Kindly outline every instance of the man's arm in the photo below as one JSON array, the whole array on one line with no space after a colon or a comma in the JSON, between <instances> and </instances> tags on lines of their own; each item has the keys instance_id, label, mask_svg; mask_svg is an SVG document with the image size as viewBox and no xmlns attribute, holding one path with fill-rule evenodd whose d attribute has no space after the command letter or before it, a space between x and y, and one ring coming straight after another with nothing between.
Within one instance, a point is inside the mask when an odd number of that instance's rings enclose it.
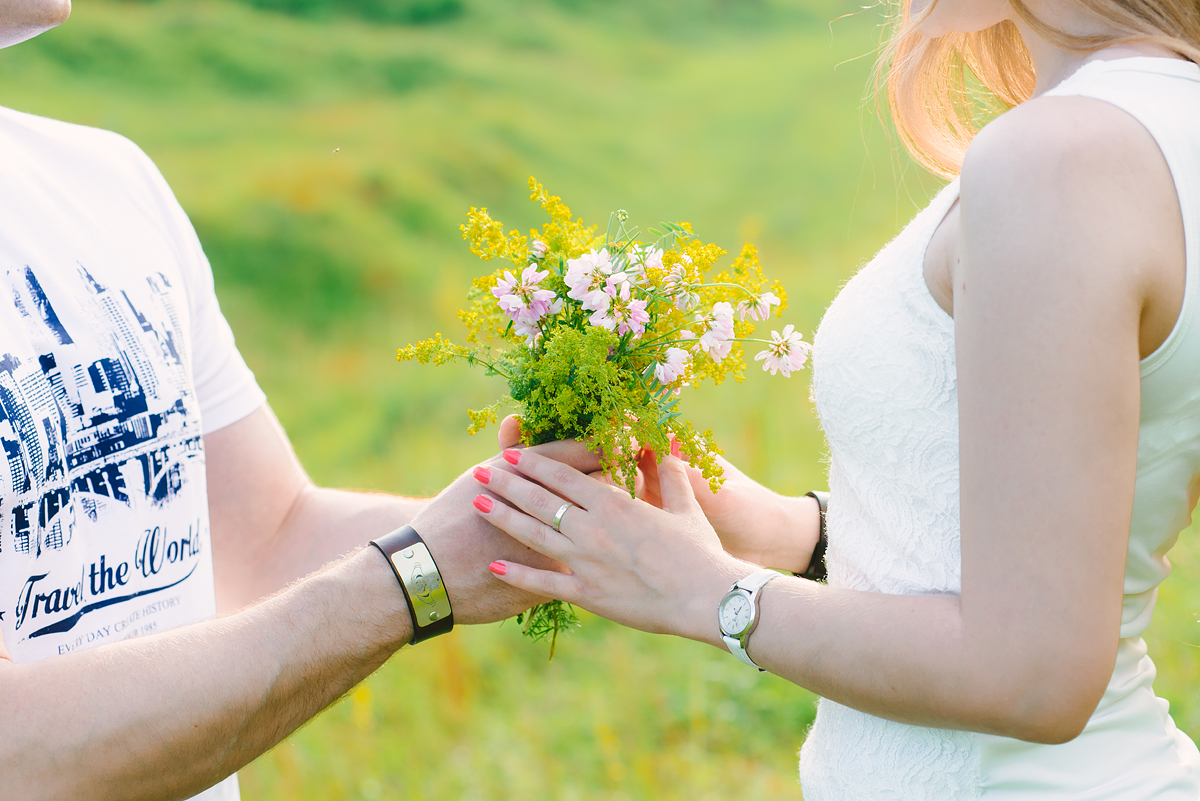
<instances>
[{"instance_id":1,"label":"man's arm","mask_svg":"<svg viewBox=\"0 0 1200 801\"><path fill-rule=\"evenodd\" d=\"M29 799L96 798L117 801L181 799L211 786L261 754L377 668L411 637L411 619L395 576L380 553L366 547L270 598L229 616L167 632L29 664L0 660L0 797ZM222 586L228 608L317 567L322 559L387 531L410 517L414 502L382 496L316 490L305 477L281 431L266 408L205 438L216 571L239 565L242 573ZM542 599L495 581L486 566L495 557L552 565L476 517L471 506L477 484L467 473L422 508L413 521L438 563L458 622L475 623L504 619ZM540 448L587 471L596 461L578 446L559 443ZM495 471L509 467L498 457L487 463ZM284 567L271 564L276 553Z\"/></svg>"},{"instance_id":2,"label":"man's arm","mask_svg":"<svg viewBox=\"0 0 1200 801\"><path fill-rule=\"evenodd\" d=\"M204 436L210 519L218 610L222 613L232 612L273 593L384 534L411 521L427 501L380 494L317 488L304 472L279 422L266 404L242 420Z\"/></svg>"},{"instance_id":3,"label":"man's arm","mask_svg":"<svg viewBox=\"0 0 1200 801\"><path fill-rule=\"evenodd\" d=\"M187 798L225 778L265 751L372 672L412 636L409 613L390 568L378 551L364 550L279 595L237 614L160 634L29 664L0 661L0 697L4 698L4 723L0 728L0 797L27 799L109 799L158 801Z\"/></svg>"}]
</instances>

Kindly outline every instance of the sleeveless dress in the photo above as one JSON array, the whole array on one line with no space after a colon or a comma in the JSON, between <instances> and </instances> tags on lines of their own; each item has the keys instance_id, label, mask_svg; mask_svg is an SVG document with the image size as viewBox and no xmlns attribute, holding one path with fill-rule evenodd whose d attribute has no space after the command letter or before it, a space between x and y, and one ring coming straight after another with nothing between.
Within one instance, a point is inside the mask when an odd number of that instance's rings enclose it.
<instances>
[{"instance_id":1,"label":"sleeveless dress","mask_svg":"<svg viewBox=\"0 0 1200 801\"><path fill-rule=\"evenodd\" d=\"M1141 404L1135 497L1126 568L1119 650L1113 675L1095 712L1080 737L1061 745L1041 745L997 736L896 723L823 699L800 755L800 775L805 801L961 800L1030 801L1037 799L1195 801L1200 798L1200 751L1172 722L1166 703L1152 692L1155 669L1140 635L1150 622L1159 583L1170 573L1166 554L1190 520L1195 493L1200 484L1200 270L1200 65L1171 59L1140 57L1088 63L1046 95L1088 96L1109 102L1131 114L1149 130L1164 153L1176 186L1184 220L1186 252L1186 293L1176 326L1160 348L1141 362ZM932 235L959 195L956 179L842 289L826 313L813 340L813 394L830 452L827 562L830 586L890 594L960 594L960 566L958 414L953 320L932 300L923 277L924 255Z\"/></svg>"}]
</instances>

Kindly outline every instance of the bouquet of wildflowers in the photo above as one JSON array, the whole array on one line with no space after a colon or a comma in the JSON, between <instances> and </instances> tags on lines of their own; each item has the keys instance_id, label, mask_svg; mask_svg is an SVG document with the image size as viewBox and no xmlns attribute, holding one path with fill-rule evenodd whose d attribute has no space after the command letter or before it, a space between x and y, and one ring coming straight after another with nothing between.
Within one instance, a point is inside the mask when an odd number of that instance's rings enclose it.
<instances>
[{"instance_id":1,"label":"bouquet of wildflowers","mask_svg":"<svg viewBox=\"0 0 1200 801\"><path fill-rule=\"evenodd\" d=\"M472 208L461 230L473 253L483 259L508 262L490 274L475 279L459 318L468 329L465 346L443 339L441 335L398 350L398 359L438 364L463 359L507 380L510 396L482 410L468 410L471 434L496 421L501 406L516 407L526 445L575 438L600 452L603 473L633 493L639 457L648 447L661 459L675 441L684 458L701 470L714 492L720 487L722 470L715 456L720 453L709 431L698 433L677 409L682 388L708 379L718 384L728 377L744 380L743 342L759 342L767 346L756 355L765 370L786 376L805 365L810 347L790 324L767 340L752 338L756 323L786 308L786 295L779 281L768 282L759 265L755 248L748 243L727 268L717 270L725 250L697 239L688 223L664 223L643 235L623 211L614 212L604 233L573 218L568 207L531 178L531 199L539 203L551 220L528 237L515 230L509 233L483 209ZM570 606L554 600L519 617L526 635L552 638L576 622Z\"/></svg>"}]
</instances>

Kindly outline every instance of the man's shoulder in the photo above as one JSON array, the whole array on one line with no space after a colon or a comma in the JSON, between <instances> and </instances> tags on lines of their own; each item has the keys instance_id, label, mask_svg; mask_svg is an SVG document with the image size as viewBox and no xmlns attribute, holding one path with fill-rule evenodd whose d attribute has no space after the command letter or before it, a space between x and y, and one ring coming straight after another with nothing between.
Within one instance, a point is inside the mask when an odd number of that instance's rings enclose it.
<instances>
[{"instance_id":1,"label":"man's shoulder","mask_svg":"<svg viewBox=\"0 0 1200 801\"><path fill-rule=\"evenodd\" d=\"M136 144L121 134L100 128L58 120L0 106L0 136L8 140L11 146L19 147L31 156L68 161L84 160L94 163L97 168L105 164L122 164L126 169L133 167L142 170L153 167L150 160Z\"/></svg>"},{"instance_id":2,"label":"man's shoulder","mask_svg":"<svg viewBox=\"0 0 1200 801\"><path fill-rule=\"evenodd\" d=\"M23 203L28 185L52 183L82 203L129 204L174 226L179 211L174 196L158 168L139 146L121 134L104 129L58 120L0 107L0 149L4 154L0 161L0 204L5 201Z\"/></svg>"}]
</instances>

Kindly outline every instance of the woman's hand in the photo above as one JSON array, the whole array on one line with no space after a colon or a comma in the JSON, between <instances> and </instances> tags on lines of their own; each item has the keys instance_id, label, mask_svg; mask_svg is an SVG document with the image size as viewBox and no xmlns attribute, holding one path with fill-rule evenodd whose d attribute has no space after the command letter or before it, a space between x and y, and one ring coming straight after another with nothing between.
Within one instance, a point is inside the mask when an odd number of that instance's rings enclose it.
<instances>
[{"instance_id":1,"label":"woman's hand","mask_svg":"<svg viewBox=\"0 0 1200 801\"><path fill-rule=\"evenodd\" d=\"M482 623L506 619L548 598L523 592L519 588L498 586L488 569L488 563L497 558L518 560L548 570L560 570L562 566L529 549L471 513L468 503L479 492L475 476L483 469L495 475L515 469L498 455L480 465L467 471L425 505L412 521L413 527L418 531L436 560L459 623ZM556 460L583 470L594 470L598 459L580 443L569 441L542 444L522 453L537 453L539 458Z\"/></svg>"},{"instance_id":2,"label":"woman's hand","mask_svg":"<svg viewBox=\"0 0 1200 801\"><path fill-rule=\"evenodd\" d=\"M751 479L727 460L717 456L724 471L724 483L715 495L699 469L685 465L686 474L697 502L728 552L737 558L760 565L801 573L807 569L819 535L819 509L816 500L807 496L796 498L780 495ZM642 497L649 503L660 507L658 467L654 452L647 452L639 464L645 488Z\"/></svg>"},{"instance_id":3,"label":"woman's hand","mask_svg":"<svg viewBox=\"0 0 1200 801\"><path fill-rule=\"evenodd\" d=\"M756 568L727 555L695 498L681 460L668 456L657 471L663 509L656 508L614 487L601 484L569 466L529 450L507 450L503 456L517 471L477 470L476 478L487 492L476 497L475 506L481 516L523 544L566 566L568 572L553 572L503 558L492 563L492 572L505 583L536 595L564 600L623 624L649 632L670 633L719 645L716 606L732 584ZM564 501L574 505L563 514L558 532L550 524Z\"/></svg>"},{"instance_id":4,"label":"woman's hand","mask_svg":"<svg viewBox=\"0 0 1200 801\"><path fill-rule=\"evenodd\" d=\"M759 484L722 457L716 457L724 470L725 480L720 490L714 495L699 468L684 466L694 496L705 516L716 532L725 550L736 558L757 564L800 573L807 569L819 535L819 513L816 501L806 496L795 498L780 495ZM662 509L658 462L654 451L646 450L639 461L639 474L636 479L636 496ZM500 423L498 438L501 450L513 448L520 442L520 418L510 415ZM603 474L596 472L591 477L612 484Z\"/></svg>"}]
</instances>

